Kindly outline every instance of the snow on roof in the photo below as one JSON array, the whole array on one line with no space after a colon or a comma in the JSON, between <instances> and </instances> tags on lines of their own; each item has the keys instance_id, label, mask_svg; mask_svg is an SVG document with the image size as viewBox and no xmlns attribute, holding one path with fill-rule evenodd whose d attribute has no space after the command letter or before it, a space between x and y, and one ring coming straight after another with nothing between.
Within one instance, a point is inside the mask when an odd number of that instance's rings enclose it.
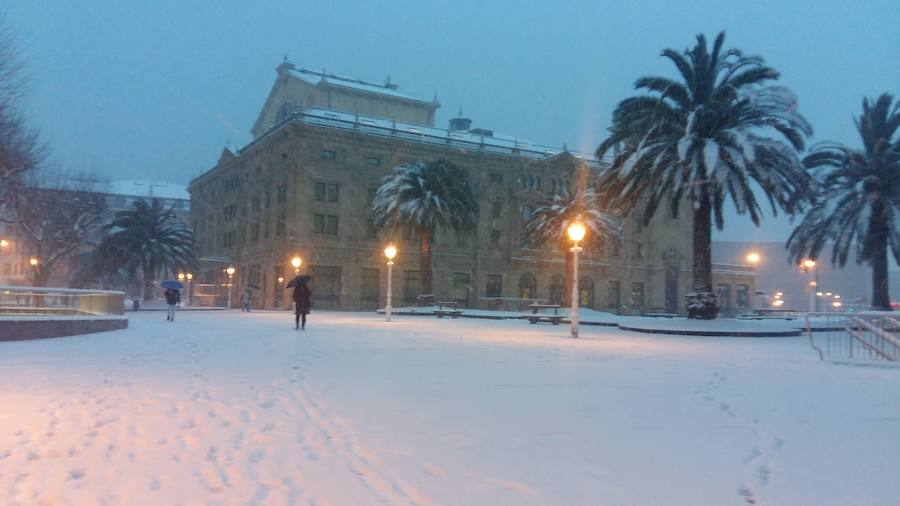
<instances>
[{"instance_id":1,"label":"snow on roof","mask_svg":"<svg viewBox=\"0 0 900 506\"><path fill-rule=\"evenodd\" d=\"M174 199L189 200L190 196L185 185L161 181L136 180L129 179L112 181L109 186L111 194L146 197L155 197L167 199Z\"/></svg>"},{"instance_id":2,"label":"snow on roof","mask_svg":"<svg viewBox=\"0 0 900 506\"><path fill-rule=\"evenodd\" d=\"M567 150L542 145L507 135L484 135L463 131L455 131L409 123L397 122L390 119L366 116L320 108L312 108L293 114L292 119L307 124L353 130L373 135L403 138L411 141L445 145L460 148L493 152L500 154L510 154L539 159L549 158L561 154ZM597 162L594 155L569 151L572 156L591 163Z\"/></svg>"},{"instance_id":3,"label":"snow on roof","mask_svg":"<svg viewBox=\"0 0 900 506\"><path fill-rule=\"evenodd\" d=\"M288 71L291 75L312 85L318 85L321 83L334 86L349 88L370 93L386 95L428 104L433 104L433 101L421 99L412 95L397 91L397 86L388 82L384 84L379 84L365 81L355 78L301 68L289 68Z\"/></svg>"}]
</instances>

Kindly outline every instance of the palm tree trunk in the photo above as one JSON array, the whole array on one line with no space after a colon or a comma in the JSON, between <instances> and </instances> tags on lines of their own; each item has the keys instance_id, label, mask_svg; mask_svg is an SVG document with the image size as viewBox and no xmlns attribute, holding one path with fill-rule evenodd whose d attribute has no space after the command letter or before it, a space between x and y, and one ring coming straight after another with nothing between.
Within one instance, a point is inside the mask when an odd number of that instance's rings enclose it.
<instances>
[{"instance_id":1,"label":"palm tree trunk","mask_svg":"<svg viewBox=\"0 0 900 506\"><path fill-rule=\"evenodd\" d=\"M433 302L432 264L431 254L432 252L432 239L431 232L423 228L420 231L421 253L420 258L420 267L421 277L420 294L429 296Z\"/></svg>"},{"instance_id":2,"label":"palm tree trunk","mask_svg":"<svg viewBox=\"0 0 900 506\"><path fill-rule=\"evenodd\" d=\"M688 318L713 319L717 316L717 305L712 286L711 257L711 230L712 224L711 207L707 199L703 198L698 208L693 211L692 247L693 251L693 294L688 297Z\"/></svg>"},{"instance_id":3,"label":"palm tree trunk","mask_svg":"<svg viewBox=\"0 0 900 506\"><path fill-rule=\"evenodd\" d=\"M891 311L889 289L887 247L888 227L883 204L880 199L873 202L869 226L875 245L871 260L872 274L872 309L880 311Z\"/></svg>"},{"instance_id":4,"label":"palm tree trunk","mask_svg":"<svg viewBox=\"0 0 900 506\"><path fill-rule=\"evenodd\" d=\"M143 300L151 300L153 297L153 275L152 270L149 265L146 261L142 267L143 295Z\"/></svg>"}]
</instances>

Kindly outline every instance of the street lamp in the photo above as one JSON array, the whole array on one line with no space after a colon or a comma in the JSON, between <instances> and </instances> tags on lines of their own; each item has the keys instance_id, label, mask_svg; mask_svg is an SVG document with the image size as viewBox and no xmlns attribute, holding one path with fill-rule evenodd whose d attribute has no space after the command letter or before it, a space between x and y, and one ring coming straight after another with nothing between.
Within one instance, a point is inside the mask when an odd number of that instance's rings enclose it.
<instances>
[{"instance_id":1,"label":"street lamp","mask_svg":"<svg viewBox=\"0 0 900 506\"><path fill-rule=\"evenodd\" d=\"M230 266L225 270L228 275L228 290L227 305L227 309L231 309L232 303L232 291L233 283L232 283L234 272L235 274L235 268L232 266Z\"/></svg>"},{"instance_id":2,"label":"street lamp","mask_svg":"<svg viewBox=\"0 0 900 506\"><path fill-rule=\"evenodd\" d=\"M302 264L302 259L298 256L294 256L291 260L291 265L293 266L295 274L299 274L300 267Z\"/></svg>"},{"instance_id":3,"label":"street lamp","mask_svg":"<svg viewBox=\"0 0 900 506\"><path fill-rule=\"evenodd\" d=\"M31 257L29 260L29 264L33 267L37 267L39 264L40 263L38 258L36 257Z\"/></svg>"},{"instance_id":4,"label":"street lamp","mask_svg":"<svg viewBox=\"0 0 900 506\"><path fill-rule=\"evenodd\" d=\"M188 306L192 306L192 299L193 295L192 288L192 282L193 274L189 272L185 274L188 284Z\"/></svg>"},{"instance_id":5,"label":"street lamp","mask_svg":"<svg viewBox=\"0 0 900 506\"><path fill-rule=\"evenodd\" d=\"M578 337L578 265L578 253L583 250L578 244L584 237L586 233L586 227L578 220L568 226L567 232L569 237L573 242L573 246L570 250L573 254L573 272L571 319L571 335L574 339Z\"/></svg>"},{"instance_id":6,"label":"street lamp","mask_svg":"<svg viewBox=\"0 0 900 506\"><path fill-rule=\"evenodd\" d=\"M752 265L755 269L757 265L761 260L761 256L756 252L749 252L746 257L746 261ZM759 295L759 304L761 308L764 306L764 293L759 290L756 290L756 294ZM751 300L751 304L753 303Z\"/></svg>"},{"instance_id":7,"label":"street lamp","mask_svg":"<svg viewBox=\"0 0 900 506\"><path fill-rule=\"evenodd\" d=\"M0 239L0 250L7 248L9 245L10 244L8 240L4 239Z\"/></svg>"},{"instance_id":8,"label":"street lamp","mask_svg":"<svg viewBox=\"0 0 900 506\"><path fill-rule=\"evenodd\" d=\"M809 306L809 312L815 312L817 305L816 288L818 284L817 280L816 261L812 259L806 259L801 262L801 270L803 269L813 277L815 278L809 282L810 291Z\"/></svg>"},{"instance_id":9,"label":"street lamp","mask_svg":"<svg viewBox=\"0 0 900 506\"><path fill-rule=\"evenodd\" d=\"M397 253L397 248L392 244L390 242L384 250L385 257L388 259L387 264L388 271L387 280L386 309L385 307L385 322L391 322L392 306L392 267L394 264L393 260Z\"/></svg>"}]
</instances>

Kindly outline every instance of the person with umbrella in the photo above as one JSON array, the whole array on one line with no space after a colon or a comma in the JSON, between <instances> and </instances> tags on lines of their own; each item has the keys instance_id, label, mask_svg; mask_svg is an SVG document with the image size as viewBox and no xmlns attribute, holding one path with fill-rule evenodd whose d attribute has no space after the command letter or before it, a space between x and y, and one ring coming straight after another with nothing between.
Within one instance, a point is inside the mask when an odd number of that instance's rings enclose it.
<instances>
[{"instance_id":1,"label":"person with umbrella","mask_svg":"<svg viewBox=\"0 0 900 506\"><path fill-rule=\"evenodd\" d=\"M300 329L305 329L306 317L309 314L311 306L311 291L308 286L308 283L311 278L308 276L302 275L297 276L288 283L287 288L294 287L292 298L295 304L295 330Z\"/></svg>"},{"instance_id":2,"label":"person with umbrella","mask_svg":"<svg viewBox=\"0 0 900 506\"><path fill-rule=\"evenodd\" d=\"M242 307L242 312L250 312L251 308L253 293L250 287L246 287L240 298L240 302Z\"/></svg>"},{"instance_id":3,"label":"person with umbrella","mask_svg":"<svg viewBox=\"0 0 900 506\"><path fill-rule=\"evenodd\" d=\"M167 305L167 321L174 321L176 306L181 300L180 289L184 287L180 282L172 280L166 280L160 283L161 286L167 290L164 293Z\"/></svg>"}]
</instances>

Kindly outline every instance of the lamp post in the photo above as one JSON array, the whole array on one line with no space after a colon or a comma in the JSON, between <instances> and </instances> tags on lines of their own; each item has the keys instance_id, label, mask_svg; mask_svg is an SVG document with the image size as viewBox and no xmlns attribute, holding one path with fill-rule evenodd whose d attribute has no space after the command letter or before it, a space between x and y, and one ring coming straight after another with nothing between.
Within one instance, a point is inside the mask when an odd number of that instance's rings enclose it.
<instances>
[{"instance_id":1,"label":"lamp post","mask_svg":"<svg viewBox=\"0 0 900 506\"><path fill-rule=\"evenodd\" d=\"M227 305L227 309L231 310L232 302L232 291L233 283L232 283L234 272L235 274L235 268L232 266L230 266L225 270L228 275L228 288Z\"/></svg>"},{"instance_id":2,"label":"lamp post","mask_svg":"<svg viewBox=\"0 0 900 506\"><path fill-rule=\"evenodd\" d=\"M757 276L756 280L758 283L758 271L756 270L761 258L760 254L756 252L749 252L746 257L746 261L754 268L754 272ZM759 297L759 307L763 309L764 303L764 293L757 288L755 292ZM751 310L755 308L752 307L753 302L751 300Z\"/></svg>"},{"instance_id":3,"label":"lamp post","mask_svg":"<svg viewBox=\"0 0 900 506\"><path fill-rule=\"evenodd\" d=\"M295 275L299 274L300 268L302 264L302 259L298 256L294 256L291 260L291 264L294 270Z\"/></svg>"},{"instance_id":4,"label":"lamp post","mask_svg":"<svg viewBox=\"0 0 900 506\"><path fill-rule=\"evenodd\" d=\"M578 327L579 323L578 312L578 307L579 303L578 296L578 253L583 250L578 244L584 237L586 233L586 229L580 221L576 220L574 223L570 224L567 230L569 238L573 241L573 245L570 250L573 255L573 273L571 301L571 336L578 339Z\"/></svg>"},{"instance_id":5,"label":"lamp post","mask_svg":"<svg viewBox=\"0 0 900 506\"><path fill-rule=\"evenodd\" d=\"M193 295L192 288L192 282L193 274L189 272L185 274L188 284L188 306L192 306L192 299Z\"/></svg>"},{"instance_id":6,"label":"lamp post","mask_svg":"<svg viewBox=\"0 0 900 506\"><path fill-rule=\"evenodd\" d=\"M391 321L392 307L392 266L394 265L393 258L396 256L397 250L394 245L389 243L387 247L385 248L384 253L387 259L387 291L386 298L385 319L386 323Z\"/></svg>"},{"instance_id":7,"label":"lamp post","mask_svg":"<svg viewBox=\"0 0 900 506\"><path fill-rule=\"evenodd\" d=\"M185 273L181 272L177 274L177 277L178 281L183 283L185 281L186 277Z\"/></svg>"},{"instance_id":8,"label":"lamp post","mask_svg":"<svg viewBox=\"0 0 900 506\"><path fill-rule=\"evenodd\" d=\"M801 268L805 268L806 272L808 272L813 279L809 282L810 293L809 306L809 312L814 312L817 306L816 289L818 285L816 277L816 273L815 269L816 265L815 261L811 259L806 259L801 264Z\"/></svg>"}]
</instances>

